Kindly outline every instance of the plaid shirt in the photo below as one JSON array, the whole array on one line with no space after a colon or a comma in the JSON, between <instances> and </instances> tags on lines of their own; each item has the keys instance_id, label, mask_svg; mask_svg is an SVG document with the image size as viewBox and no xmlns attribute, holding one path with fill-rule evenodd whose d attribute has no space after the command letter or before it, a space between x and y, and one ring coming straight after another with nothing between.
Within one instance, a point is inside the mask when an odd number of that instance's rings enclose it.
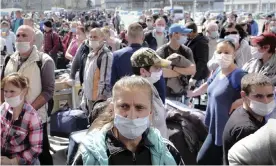
<instances>
[{"instance_id":1,"label":"plaid shirt","mask_svg":"<svg viewBox=\"0 0 276 166\"><path fill-rule=\"evenodd\" d=\"M17 120L12 121L12 111L10 108L9 104L5 102L0 106L1 116L1 156L7 156L8 158L12 158L16 157L19 165L28 164L28 165L33 164L37 160L39 155L42 151L42 147L43 131L41 121L36 111L30 104L26 103L24 105L22 111Z\"/></svg>"}]
</instances>

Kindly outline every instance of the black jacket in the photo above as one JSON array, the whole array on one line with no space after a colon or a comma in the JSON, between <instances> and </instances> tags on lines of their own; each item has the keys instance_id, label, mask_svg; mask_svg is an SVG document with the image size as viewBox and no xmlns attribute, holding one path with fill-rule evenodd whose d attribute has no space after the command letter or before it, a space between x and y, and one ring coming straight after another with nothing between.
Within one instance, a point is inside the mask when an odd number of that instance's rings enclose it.
<instances>
[{"instance_id":1,"label":"black jacket","mask_svg":"<svg viewBox=\"0 0 276 166\"><path fill-rule=\"evenodd\" d=\"M208 41L207 37L203 36L202 32L201 34L200 32L194 39L187 41L186 46L187 46L191 49L193 53L194 59L196 66L196 73L193 78L193 79L197 80L201 80L207 78L209 73L208 67L207 66L209 54L209 50Z\"/></svg>"},{"instance_id":2,"label":"black jacket","mask_svg":"<svg viewBox=\"0 0 276 166\"><path fill-rule=\"evenodd\" d=\"M113 134L113 133L110 129L107 133L106 137L107 153L109 160L108 166L109 165L152 165L151 158L151 154L149 148L149 147L154 145L147 139L146 135L148 131L148 130L144 132L143 136L142 134L143 139L141 141L138 145L136 152L134 153L128 150L123 143L118 140ZM177 165L184 165L184 163L177 149L176 149L172 146L169 144L167 144L167 147L176 161ZM75 165L83 165L82 157L83 156L79 155L76 160Z\"/></svg>"}]
</instances>

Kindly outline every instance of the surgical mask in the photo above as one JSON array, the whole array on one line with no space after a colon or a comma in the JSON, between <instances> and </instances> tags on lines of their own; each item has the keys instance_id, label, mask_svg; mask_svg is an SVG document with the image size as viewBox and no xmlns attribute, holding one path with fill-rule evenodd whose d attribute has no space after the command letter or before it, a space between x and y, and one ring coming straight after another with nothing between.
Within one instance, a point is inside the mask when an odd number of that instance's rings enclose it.
<instances>
[{"instance_id":1,"label":"surgical mask","mask_svg":"<svg viewBox=\"0 0 276 166\"><path fill-rule=\"evenodd\" d=\"M165 29L165 27L161 26L156 26L156 31L159 32L163 32Z\"/></svg>"},{"instance_id":2,"label":"surgical mask","mask_svg":"<svg viewBox=\"0 0 276 166\"><path fill-rule=\"evenodd\" d=\"M1 28L1 31L4 32L8 32L10 30L7 28Z\"/></svg>"},{"instance_id":3,"label":"surgical mask","mask_svg":"<svg viewBox=\"0 0 276 166\"><path fill-rule=\"evenodd\" d=\"M225 36L224 40L225 39L229 39L234 41L234 44L238 44L240 39L240 38L239 34L232 34Z\"/></svg>"},{"instance_id":4,"label":"surgical mask","mask_svg":"<svg viewBox=\"0 0 276 166\"><path fill-rule=\"evenodd\" d=\"M31 49L30 42L15 42L15 46L16 50L20 53L25 53Z\"/></svg>"},{"instance_id":5,"label":"surgical mask","mask_svg":"<svg viewBox=\"0 0 276 166\"><path fill-rule=\"evenodd\" d=\"M276 33L276 26L272 26L271 25L270 30L272 33Z\"/></svg>"},{"instance_id":6,"label":"surgical mask","mask_svg":"<svg viewBox=\"0 0 276 166\"><path fill-rule=\"evenodd\" d=\"M143 134L150 125L149 116L143 118L131 119L126 118L117 114L115 114L114 123L114 125L118 130L121 135L128 139L130 139L132 140L137 138Z\"/></svg>"},{"instance_id":7,"label":"surgical mask","mask_svg":"<svg viewBox=\"0 0 276 166\"><path fill-rule=\"evenodd\" d=\"M151 22L147 22L146 24L148 28L152 28L153 27L153 23Z\"/></svg>"},{"instance_id":8,"label":"surgical mask","mask_svg":"<svg viewBox=\"0 0 276 166\"><path fill-rule=\"evenodd\" d=\"M179 40L178 41L179 44L181 45L186 43L187 41L187 36L181 36Z\"/></svg>"},{"instance_id":9,"label":"surgical mask","mask_svg":"<svg viewBox=\"0 0 276 166\"><path fill-rule=\"evenodd\" d=\"M228 68L233 62L233 55L227 54L222 54L224 53L218 54L219 53L214 53L215 59L220 67L223 68Z\"/></svg>"},{"instance_id":10,"label":"surgical mask","mask_svg":"<svg viewBox=\"0 0 276 166\"><path fill-rule=\"evenodd\" d=\"M76 28L71 28L71 30L69 30L73 33L76 33Z\"/></svg>"},{"instance_id":11,"label":"surgical mask","mask_svg":"<svg viewBox=\"0 0 276 166\"><path fill-rule=\"evenodd\" d=\"M144 19L140 19L139 22L144 23Z\"/></svg>"},{"instance_id":12,"label":"surgical mask","mask_svg":"<svg viewBox=\"0 0 276 166\"><path fill-rule=\"evenodd\" d=\"M218 36L218 31L211 31L210 35L209 33L208 36L208 37L212 39L216 39Z\"/></svg>"},{"instance_id":13,"label":"surgical mask","mask_svg":"<svg viewBox=\"0 0 276 166\"><path fill-rule=\"evenodd\" d=\"M20 93L18 96L12 97L9 98L5 97L5 102L7 102L10 106L14 108L18 106L22 103L24 98L21 99L20 97Z\"/></svg>"},{"instance_id":14,"label":"surgical mask","mask_svg":"<svg viewBox=\"0 0 276 166\"><path fill-rule=\"evenodd\" d=\"M162 74L162 70L161 70L157 72L152 72L150 77L147 77L147 80L151 83L153 84L160 80L161 77L163 73Z\"/></svg>"},{"instance_id":15,"label":"surgical mask","mask_svg":"<svg viewBox=\"0 0 276 166\"><path fill-rule=\"evenodd\" d=\"M250 100L250 104L249 106L254 113L260 116L265 116L271 113L274 109L276 105L275 106L275 101L273 100L269 103L267 104L260 102L252 100Z\"/></svg>"},{"instance_id":16,"label":"surgical mask","mask_svg":"<svg viewBox=\"0 0 276 166\"><path fill-rule=\"evenodd\" d=\"M92 48L94 50L99 47L100 43L99 41L95 41L89 40L89 44L90 48Z\"/></svg>"},{"instance_id":17,"label":"surgical mask","mask_svg":"<svg viewBox=\"0 0 276 166\"><path fill-rule=\"evenodd\" d=\"M260 59L262 59L264 54L264 53L259 52L257 47L253 47L252 49L251 47L251 53L253 58Z\"/></svg>"}]
</instances>

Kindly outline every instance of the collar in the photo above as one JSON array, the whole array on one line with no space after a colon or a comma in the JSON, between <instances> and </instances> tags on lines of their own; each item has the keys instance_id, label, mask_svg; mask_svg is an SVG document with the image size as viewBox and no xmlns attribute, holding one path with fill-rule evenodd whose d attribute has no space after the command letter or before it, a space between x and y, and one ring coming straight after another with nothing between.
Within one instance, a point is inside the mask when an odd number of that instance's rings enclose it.
<instances>
[{"instance_id":1,"label":"collar","mask_svg":"<svg viewBox=\"0 0 276 166\"><path fill-rule=\"evenodd\" d=\"M111 128L107 133L106 136L106 141L107 147L111 155L122 152L123 151L128 150L124 144L119 140L115 137L113 132ZM148 128L142 135L142 139L138 145L137 150L141 149L138 147L150 147L154 146L149 140L147 137L149 130Z\"/></svg>"},{"instance_id":2,"label":"collar","mask_svg":"<svg viewBox=\"0 0 276 166\"><path fill-rule=\"evenodd\" d=\"M142 45L138 43L134 43L130 44L130 47L142 47Z\"/></svg>"},{"instance_id":3,"label":"collar","mask_svg":"<svg viewBox=\"0 0 276 166\"><path fill-rule=\"evenodd\" d=\"M254 117L251 113L252 112L250 112L247 110L243 108L245 112L249 115L249 118L256 126L261 127L264 125L265 125L265 119L264 116L262 121L263 122L261 122Z\"/></svg>"},{"instance_id":4,"label":"collar","mask_svg":"<svg viewBox=\"0 0 276 166\"><path fill-rule=\"evenodd\" d=\"M24 62L28 61L32 62L33 61L39 61L39 59L40 59L38 54L39 52L37 50L36 46L33 46L33 48L31 54L29 56ZM20 57L19 53L17 50L15 53L11 55L11 59L16 62L19 61Z\"/></svg>"}]
</instances>

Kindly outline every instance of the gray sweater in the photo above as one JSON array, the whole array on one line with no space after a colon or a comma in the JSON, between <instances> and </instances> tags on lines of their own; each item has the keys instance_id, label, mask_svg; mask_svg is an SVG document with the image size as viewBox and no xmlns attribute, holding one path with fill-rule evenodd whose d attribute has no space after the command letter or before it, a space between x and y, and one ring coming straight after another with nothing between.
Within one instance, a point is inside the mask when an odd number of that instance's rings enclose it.
<instances>
[{"instance_id":1,"label":"gray sweater","mask_svg":"<svg viewBox=\"0 0 276 166\"><path fill-rule=\"evenodd\" d=\"M276 165L276 132L275 128L276 124L276 119L270 119L266 125L254 133L236 143L229 151L228 156L229 164L232 165Z\"/></svg>"}]
</instances>

